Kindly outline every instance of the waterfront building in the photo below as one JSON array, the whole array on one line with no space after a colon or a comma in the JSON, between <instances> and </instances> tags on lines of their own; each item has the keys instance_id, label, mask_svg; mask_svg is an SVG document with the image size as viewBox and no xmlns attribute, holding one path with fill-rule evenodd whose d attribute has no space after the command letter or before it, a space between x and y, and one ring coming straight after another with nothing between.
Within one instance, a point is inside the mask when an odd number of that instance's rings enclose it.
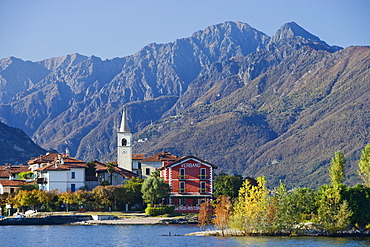
<instances>
[{"instance_id":1,"label":"waterfront building","mask_svg":"<svg viewBox=\"0 0 370 247\"><path fill-rule=\"evenodd\" d=\"M72 157L70 157L68 149L65 154L57 153L48 153L37 158L33 158L27 162L29 165L31 170L36 173L37 181L39 185L40 189L48 191L54 190L58 190L59 192L70 191L74 192L75 191L85 187L85 169L89 167L87 165L85 162Z\"/></svg>"},{"instance_id":2,"label":"waterfront building","mask_svg":"<svg viewBox=\"0 0 370 247\"><path fill-rule=\"evenodd\" d=\"M189 212L187 213L199 212L200 206L201 203L206 200L212 200L214 188L214 170L218 168L210 163L193 156L186 156L171 162L164 162L162 167L158 168L160 172L160 177L164 179L164 181L170 185L171 189L169 204L172 205L176 205L175 212Z\"/></svg>"}]
</instances>

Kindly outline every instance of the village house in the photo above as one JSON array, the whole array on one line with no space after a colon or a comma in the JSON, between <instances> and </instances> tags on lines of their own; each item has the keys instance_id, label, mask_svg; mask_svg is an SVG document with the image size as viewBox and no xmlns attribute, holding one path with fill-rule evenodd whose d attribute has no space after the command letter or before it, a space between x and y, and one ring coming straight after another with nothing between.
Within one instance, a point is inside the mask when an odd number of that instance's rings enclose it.
<instances>
[{"instance_id":1,"label":"village house","mask_svg":"<svg viewBox=\"0 0 370 247\"><path fill-rule=\"evenodd\" d=\"M200 208L199 207L202 202L208 200L212 200L214 188L214 171L217 167L212 164L193 156L187 156L172 162L166 162L163 166L159 168L160 172L160 177L164 179L164 181L170 185L171 189L169 204L172 205L179 205L175 208L175 212L198 212Z\"/></svg>"},{"instance_id":2,"label":"village house","mask_svg":"<svg viewBox=\"0 0 370 247\"><path fill-rule=\"evenodd\" d=\"M96 161L94 161L96 171L96 175L98 179L98 183L99 185L106 181L111 185L123 185L128 179L139 176L136 173L129 171L120 167L118 167L116 163L114 163L114 167L112 172L109 172L108 169L107 164Z\"/></svg>"},{"instance_id":3,"label":"village house","mask_svg":"<svg viewBox=\"0 0 370 247\"><path fill-rule=\"evenodd\" d=\"M30 164L29 165L31 170L37 174L37 182L39 185L40 189L48 191L54 190L58 190L60 192L69 191L73 192L81 188L85 188L85 169L89 167L87 165L85 162L72 157L70 157L68 149L65 154L55 153L48 153L37 158L32 159L26 163Z\"/></svg>"},{"instance_id":4,"label":"village house","mask_svg":"<svg viewBox=\"0 0 370 247\"><path fill-rule=\"evenodd\" d=\"M21 186L29 184L25 181L21 180L0 180L0 194L9 193L15 193L17 189Z\"/></svg>"},{"instance_id":5,"label":"village house","mask_svg":"<svg viewBox=\"0 0 370 247\"><path fill-rule=\"evenodd\" d=\"M7 164L4 166L0 166L0 180L17 180L18 178L18 174L22 172L28 172L30 171L28 166L26 165L15 165Z\"/></svg>"}]
</instances>

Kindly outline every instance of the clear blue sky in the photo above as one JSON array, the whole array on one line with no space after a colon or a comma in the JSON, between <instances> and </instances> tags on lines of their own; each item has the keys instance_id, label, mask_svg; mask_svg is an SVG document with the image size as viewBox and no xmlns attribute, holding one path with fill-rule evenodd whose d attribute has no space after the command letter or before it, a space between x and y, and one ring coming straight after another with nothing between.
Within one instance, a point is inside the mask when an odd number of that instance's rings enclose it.
<instances>
[{"instance_id":1,"label":"clear blue sky","mask_svg":"<svg viewBox=\"0 0 370 247\"><path fill-rule=\"evenodd\" d=\"M311 33L319 37L331 45L346 47L353 45L370 45L370 0L238 0L98 0L0 0L0 59L10 56L14 56L25 60L38 61L48 58L62 56L69 54L78 53L89 56L93 55L106 59L125 56L134 54L144 46L152 42L161 43L171 42L177 39L191 36L195 31L204 29L208 26L226 21L240 21L246 23L270 36L274 35L278 28L287 22L294 21Z\"/></svg>"}]
</instances>

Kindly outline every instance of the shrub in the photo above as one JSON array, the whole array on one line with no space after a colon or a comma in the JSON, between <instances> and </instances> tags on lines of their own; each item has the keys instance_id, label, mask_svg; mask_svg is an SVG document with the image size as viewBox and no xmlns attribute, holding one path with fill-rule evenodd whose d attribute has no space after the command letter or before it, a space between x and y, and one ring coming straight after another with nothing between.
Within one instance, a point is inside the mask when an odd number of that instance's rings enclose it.
<instances>
[{"instance_id":1,"label":"shrub","mask_svg":"<svg viewBox=\"0 0 370 247\"><path fill-rule=\"evenodd\" d=\"M148 215L155 216L167 214L173 214L174 212L175 207L173 206L167 205L165 206L149 206L145 209L145 213Z\"/></svg>"}]
</instances>

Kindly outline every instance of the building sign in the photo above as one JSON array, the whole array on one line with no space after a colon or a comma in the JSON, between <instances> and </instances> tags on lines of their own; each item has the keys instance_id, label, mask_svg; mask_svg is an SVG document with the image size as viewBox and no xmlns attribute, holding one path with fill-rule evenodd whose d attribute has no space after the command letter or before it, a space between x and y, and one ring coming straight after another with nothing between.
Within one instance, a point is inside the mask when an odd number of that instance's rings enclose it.
<instances>
[{"instance_id":1,"label":"building sign","mask_svg":"<svg viewBox=\"0 0 370 247\"><path fill-rule=\"evenodd\" d=\"M176 207L174 211L177 212L198 212L200 210L200 206L190 206L183 205Z\"/></svg>"},{"instance_id":2,"label":"building sign","mask_svg":"<svg viewBox=\"0 0 370 247\"><path fill-rule=\"evenodd\" d=\"M195 168L193 167L197 168L200 168L201 166L201 164L199 163L182 163L181 166L181 168Z\"/></svg>"}]
</instances>

